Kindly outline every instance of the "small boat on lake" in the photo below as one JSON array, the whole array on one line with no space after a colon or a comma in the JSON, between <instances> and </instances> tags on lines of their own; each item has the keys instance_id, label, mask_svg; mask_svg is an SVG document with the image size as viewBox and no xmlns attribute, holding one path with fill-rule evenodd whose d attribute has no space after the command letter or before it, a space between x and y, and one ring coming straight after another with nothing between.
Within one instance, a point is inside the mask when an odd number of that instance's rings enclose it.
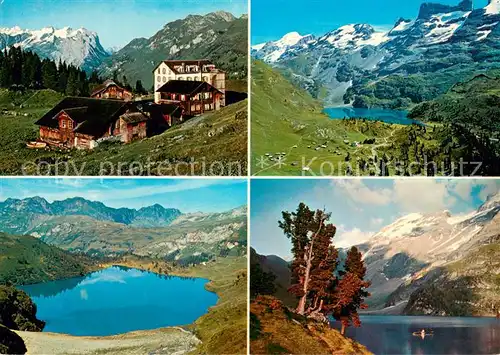
<instances>
[{"instance_id":1,"label":"small boat on lake","mask_svg":"<svg viewBox=\"0 0 500 355\"><path fill-rule=\"evenodd\" d=\"M45 148L47 147L47 143L38 141L33 141L28 143L27 142L27 147L31 149L40 149Z\"/></svg>"}]
</instances>

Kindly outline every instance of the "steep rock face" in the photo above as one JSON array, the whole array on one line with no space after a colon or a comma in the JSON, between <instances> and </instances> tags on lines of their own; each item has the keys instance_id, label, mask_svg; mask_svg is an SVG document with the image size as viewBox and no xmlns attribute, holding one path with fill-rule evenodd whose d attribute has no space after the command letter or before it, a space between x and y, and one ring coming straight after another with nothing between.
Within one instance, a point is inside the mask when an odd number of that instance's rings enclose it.
<instances>
[{"instance_id":1,"label":"steep rock face","mask_svg":"<svg viewBox=\"0 0 500 355\"><path fill-rule=\"evenodd\" d=\"M174 262L188 258L209 259L215 256L240 255L245 252L247 238L246 223L246 206L221 213L203 213L182 215L177 209L169 209L156 205L142 208L138 210L125 208L115 209L106 206L100 202L93 202L78 197L50 204L39 198L19 200L10 199L0 203L0 231L12 234L23 234L35 237L50 245L54 245L68 251L82 253L98 257L105 256L111 257L130 253L143 256L167 257Z\"/></svg>"},{"instance_id":2,"label":"steep rock face","mask_svg":"<svg viewBox=\"0 0 500 355\"><path fill-rule=\"evenodd\" d=\"M182 214L178 209L166 208L158 205L142 208L138 210L126 208L113 209L100 202L90 201L79 197L71 198L61 201L55 201L49 204L45 199L38 197L34 197L21 200L13 199L8 199L4 202L0 202L0 220L2 215L8 218L11 212L39 215L66 216L87 216L102 221L108 221L130 225L136 225L142 227L162 227L168 225ZM24 220L18 222L25 224L29 222L29 217ZM19 231L12 230L14 233Z\"/></svg>"},{"instance_id":3,"label":"steep rock face","mask_svg":"<svg viewBox=\"0 0 500 355\"><path fill-rule=\"evenodd\" d=\"M229 77L245 78L247 70L247 56L248 48L247 43L248 21L246 17L237 18L228 12L218 11L203 16L199 15L190 15L185 18L168 23L152 37L135 39L103 62L99 69L102 76L109 77L116 70L120 76L125 75L131 84L141 79L145 87L149 88L153 83L153 77L152 72L155 66L163 60L188 59L211 59L220 69L225 70Z\"/></svg>"},{"instance_id":4,"label":"steep rock face","mask_svg":"<svg viewBox=\"0 0 500 355\"><path fill-rule=\"evenodd\" d=\"M494 307L500 308L500 297L494 295L499 286L497 280L500 269L497 260L500 242L500 193L489 197L486 202L475 211L467 215L454 217L447 211L427 215L413 214L402 217L383 229L362 246L368 277L372 282L371 288L372 296L368 301L374 308L393 307L402 302L408 302L403 312L407 314L460 315L494 314ZM462 306L456 307L457 301Z\"/></svg>"},{"instance_id":5,"label":"steep rock face","mask_svg":"<svg viewBox=\"0 0 500 355\"><path fill-rule=\"evenodd\" d=\"M420 13L419 11L418 19L423 20L427 20L432 16L438 14L455 12L456 11L472 11L473 7L473 3L472 0L463 0L460 4L456 6L452 6L435 3L423 3L420 8Z\"/></svg>"},{"instance_id":6,"label":"steep rock face","mask_svg":"<svg viewBox=\"0 0 500 355\"><path fill-rule=\"evenodd\" d=\"M12 28L0 28L0 43L2 43L2 49L10 46L20 47L24 50L29 50L34 52L43 58L48 58L57 62L61 61L78 67L85 70L91 70L99 66L105 58L109 56L102 46L97 34L84 28L74 29L67 27L60 29L49 27L38 30L24 30L18 27Z\"/></svg>"}]
</instances>

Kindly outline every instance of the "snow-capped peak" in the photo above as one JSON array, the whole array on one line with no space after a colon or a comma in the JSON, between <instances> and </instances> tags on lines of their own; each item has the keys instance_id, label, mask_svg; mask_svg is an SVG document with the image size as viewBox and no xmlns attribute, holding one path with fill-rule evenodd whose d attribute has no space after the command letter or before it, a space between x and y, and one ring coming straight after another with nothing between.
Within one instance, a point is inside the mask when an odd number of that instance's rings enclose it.
<instances>
[{"instance_id":1,"label":"snow-capped peak","mask_svg":"<svg viewBox=\"0 0 500 355\"><path fill-rule=\"evenodd\" d=\"M101 45L97 33L88 30L84 28L74 29L70 27L66 27L59 29L50 26L35 30L22 29L18 26L11 28L0 28L0 39L2 44L7 47L20 47L24 50L30 50L36 53L43 58L48 58L57 61L62 61L79 67L83 67L87 65L93 67L99 65L104 57L108 55Z\"/></svg>"},{"instance_id":2,"label":"snow-capped peak","mask_svg":"<svg viewBox=\"0 0 500 355\"><path fill-rule=\"evenodd\" d=\"M308 43L314 41L314 37L311 35L300 35L297 31L288 33L278 40L252 46L252 49L256 58L261 59L268 62L275 62L279 60L288 50L301 46L302 47L307 46Z\"/></svg>"},{"instance_id":3,"label":"snow-capped peak","mask_svg":"<svg viewBox=\"0 0 500 355\"><path fill-rule=\"evenodd\" d=\"M386 32L377 32L372 26L365 24L350 24L341 27L333 31L328 33L319 40L322 41L326 41L335 47L344 49L347 48L359 48L368 45L377 46L389 40Z\"/></svg>"},{"instance_id":4,"label":"snow-capped peak","mask_svg":"<svg viewBox=\"0 0 500 355\"><path fill-rule=\"evenodd\" d=\"M290 32L285 35L279 40L275 43L278 43L287 46L292 46L298 43L301 39L305 37L305 36L300 35L298 32Z\"/></svg>"},{"instance_id":5,"label":"snow-capped peak","mask_svg":"<svg viewBox=\"0 0 500 355\"><path fill-rule=\"evenodd\" d=\"M488 5L485 8L486 14L491 15L496 15L500 14L500 0L490 0Z\"/></svg>"}]
</instances>

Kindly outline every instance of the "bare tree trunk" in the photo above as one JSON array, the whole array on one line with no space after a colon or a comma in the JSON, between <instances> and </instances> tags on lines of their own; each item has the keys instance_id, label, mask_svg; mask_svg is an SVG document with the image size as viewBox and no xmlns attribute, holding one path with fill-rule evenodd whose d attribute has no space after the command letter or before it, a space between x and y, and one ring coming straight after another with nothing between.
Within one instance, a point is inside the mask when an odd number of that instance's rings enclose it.
<instances>
[{"instance_id":1,"label":"bare tree trunk","mask_svg":"<svg viewBox=\"0 0 500 355\"><path fill-rule=\"evenodd\" d=\"M314 240L317 236L321 230L323 224L323 220L321 220L317 232L312 236L310 244L304 254L304 260L306 260L306 267L304 279L303 290L303 295L300 299L296 310L299 315L304 315L305 311L305 307L307 299L309 282L310 280L310 273L312 265Z\"/></svg>"}]
</instances>

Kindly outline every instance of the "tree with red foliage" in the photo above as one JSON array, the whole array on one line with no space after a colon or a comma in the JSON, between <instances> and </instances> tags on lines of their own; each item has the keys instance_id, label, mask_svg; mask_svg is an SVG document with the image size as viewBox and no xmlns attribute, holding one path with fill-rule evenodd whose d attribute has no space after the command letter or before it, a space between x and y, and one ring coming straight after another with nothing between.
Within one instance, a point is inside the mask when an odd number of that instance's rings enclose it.
<instances>
[{"instance_id":1,"label":"tree with red foliage","mask_svg":"<svg viewBox=\"0 0 500 355\"><path fill-rule=\"evenodd\" d=\"M292 243L292 253L294 257L291 267L292 275L292 285L288 290L299 298L296 313L310 317L326 319L326 315L332 315L342 322L342 334L351 323L356 326L360 325L359 316L357 312L358 308L366 308L363 299L369 295L366 289L370 284L364 280L366 268L363 262L361 253L354 246L348 253L344 266L344 270L337 270L339 265L338 252L332 243L336 232L336 227L332 224L327 223L331 215L321 210L314 211L301 202L295 212L282 212L283 220L278 222L280 227Z\"/></svg>"},{"instance_id":2,"label":"tree with red foliage","mask_svg":"<svg viewBox=\"0 0 500 355\"><path fill-rule=\"evenodd\" d=\"M362 253L354 246L348 251L343 271L339 271L339 275L342 277L336 292L345 297L346 293L350 298L350 302L339 305L331 310L334 318L342 322L341 334L345 334L345 328L352 324L357 328L361 325L358 313L358 309L366 309L367 307L363 300L371 295L365 290L370 286L370 282L364 281L364 278L366 274L366 267L362 259Z\"/></svg>"}]
</instances>

